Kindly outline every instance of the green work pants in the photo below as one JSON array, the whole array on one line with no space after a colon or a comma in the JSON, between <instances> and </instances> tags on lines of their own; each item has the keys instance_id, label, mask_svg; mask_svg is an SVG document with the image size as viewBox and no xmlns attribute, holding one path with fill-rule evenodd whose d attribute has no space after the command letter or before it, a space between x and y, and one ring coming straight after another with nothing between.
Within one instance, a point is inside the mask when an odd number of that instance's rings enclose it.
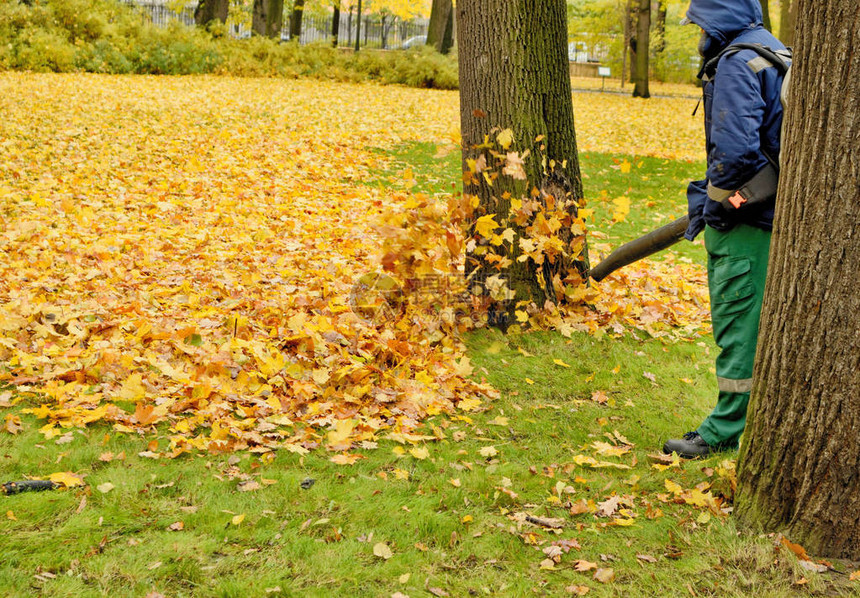
<instances>
[{"instance_id":1,"label":"green work pants","mask_svg":"<svg viewBox=\"0 0 860 598\"><path fill-rule=\"evenodd\" d=\"M719 391L717 405L696 431L710 446L728 449L737 448L739 439L744 429L750 393L762 302L765 285L771 233L751 226L739 225L725 233L706 226L705 243L708 254L708 276L713 330L715 341L721 351L716 360L716 371Z\"/></svg>"}]
</instances>

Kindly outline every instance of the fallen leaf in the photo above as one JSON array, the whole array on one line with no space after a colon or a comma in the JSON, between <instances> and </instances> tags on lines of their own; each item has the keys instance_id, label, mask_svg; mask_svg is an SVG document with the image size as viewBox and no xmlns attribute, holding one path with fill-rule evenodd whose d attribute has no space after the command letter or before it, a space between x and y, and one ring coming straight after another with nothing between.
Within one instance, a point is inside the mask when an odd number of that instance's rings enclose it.
<instances>
[{"instance_id":1,"label":"fallen leaf","mask_svg":"<svg viewBox=\"0 0 860 598\"><path fill-rule=\"evenodd\" d=\"M102 493L105 494L109 492L114 489L115 486L111 483L110 482L106 482L104 483L96 486L97 490Z\"/></svg>"},{"instance_id":2,"label":"fallen leaf","mask_svg":"<svg viewBox=\"0 0 860 598\"><path fill-rule=\"evenodd\" d=\"M594 572L593 578L601 583L611 583L615 578L615 571L611 568L599 568Z\"/></svg>"},{"instance_id":3,"label":"fallen leaf","mask_svg":"<svg viewBox=\"0 0 860 598\"><path fill-rule=\"evenodd\" d=\"M479 449L479 454L483 457L489 458L497 455L498 453L497 449L493 446L486 446Z\"/></svg>"},{"instance_id":4,"label":"fallen leaf","mask_svg":"<svg viewBox=\"0 0 860 598\"><path fill-rule=\"evenodd\" d=\"M56 472L49 475L50 481L68 488L85 485L82 477L71 472Z\"/></svg>"},{"instance_id":5,"label":"fallen leaf","mask_svg":"<svg viewBox=\"0 0 860 598\"><path fill-rule=\"evenodd\" d=\"M249 492L259 490L262 486L257 481L253 480L245 480L247 481L240 482L237 486L237 490L240 492Z\"/></svg>"},{"instance_id":6,"label":"fallen leaf","mask_svg":"<svg viewBox=\"0 0 860 598\"><path fill-rule=\"evenodd\" d=\"M235 526L239 525L244 521L246 516L245 513L241 513L243 514L238 514L232 517L231 520L231 524Z\"/></svg>"},{"instance_id":7,"label":"fallen leaf","mask_svg":"<svg viewBox=\"0 0 860 598\"><path fill-rule=\"evenodd\" d=\"M7 432L11 434L16 435L23 429L23 425L21 420L19 416L11 414L7 414L5 417L5 421L4 428Z\"/></svg>"},{"instance_id":8,"label":"fallen leaf","mask_svg":"<svg viewBox=\"0 0 860 598\"><path fill-rule=\"evenodd\" d=\"M167 528L169 531L173 531L176 532L184 530L184 522L180 521L178 521L173 523Z\"/></svg>"},{"instance_id":9,"label":"fallen leaf","mask_svg":"<svg viewBox=\"0 0 860 598\"><path fill-rule=\"evenodd\" d=\"M576 560L573 564L575 570L582 572L598 568L598 564L584 560Z\"/></svg>"},{"instance_id":10,"label":"fallen leaf","mask_svg":"<svg viewBox=\"0 0 860 598\"><path fill-rule=\"evenodd\" d=\"M385 560L392 558L393 554L389 546L386 543L380 542L375 544L373 548L373 554L376 556Z\"/></svg>"}]
</instances>

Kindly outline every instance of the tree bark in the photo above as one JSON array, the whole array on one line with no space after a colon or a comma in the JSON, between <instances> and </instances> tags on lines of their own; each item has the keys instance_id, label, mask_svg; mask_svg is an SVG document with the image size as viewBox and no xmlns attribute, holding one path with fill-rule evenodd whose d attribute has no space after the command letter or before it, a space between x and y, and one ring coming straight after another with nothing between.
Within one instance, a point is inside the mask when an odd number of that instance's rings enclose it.
<instances>
[{"instance_id":1,"label":"tree bark","mask_svg":"<svg viewBox=\"0 0 860 598\"><path fill-rule=\"evenodd\" d=\"M295 41L296 43L300 43L302 28L302 22L305 0L294 0L293 8L290 19L290 41Z\"/></svg>"},{"instance_id":2,"label":"tree bark","mask_svg":"<svg viewBox=\"0 0 860 598\"><path fill-rule=\"evenodd\" d=\"M581 284L586 275L584 227L577 217L577 201L583 197L574 127L567 50L566 0L459 0L456 5L460 66L461 121L465 196L477 198L478 215L492 216L500 232L510 227L517 238L498 244L483 236L467 250L467 273L477 273L476 280L483 280L500 270L489 255L503 254L504 272L509 289L516 293L516 300L534 301L541 306L545 300L564 300L565 289ZM556 234L558 251L542 260L526 256L522 241L534 232L536 217L560 226ZM519 201L536 211L526 218L517 206ZM512 162L518 176L511 173ZM521 170L515 165L521 159Z\"/></svg>"},{"instance_id":3,"label":"tree bark","mask_svg":"<svg viewBox=\"0 0 860 598\"><path fill-rule=\"evenodd\" d=\"M627 0L624 15L624 50L622 53L622 73L621 82L622 86L627 79L625 77L625 72L629 72L629 79L632 83L635 77L635 49L636 45L634 27L634 15L633 0ZM625 71L625 65L627 65L627 71Z\"/></svg>"},{"instance_id":4,"label":"tree bark","mask_svg":"<svg viewBox=\"0 0 860 598\"><path fill-rule=\"evenodd\" d=\"M638 0L638 4L636 20L636 44L633 74L633 80L634 86L633 97L650 98L649 85L649 69L651 10L651 0Z\"/></svg>"},{"instance_id":5,"label":"tree bark","mask_svg":"<svg viewBox=\"0 0 860 598\"><path fill-rule=\"evenodd\" d=\"M254 34L273 38L279 38L283 24L283 0L254 0L252 20L252 31Z\"/></svg>"},{"instance_id":6,"label":"tree bark","mask_svg":"<svg viewBox=\"0 0 860 598\"><path fill-rule=\"evenodd\" d=\"M332 36L332 43L333 47L337 48L339 40L340 10L340 2L336 2L333 8Z\"/></svg>"},{"instance_id":7,"label":"tree bark","mask_svg":"<svg viewBox=\"0 0 860 598\"><path fill-rule=\"evenodd\" d=\"M780 531L815 555L860 559L860 323L860 295L857 284L857 268L860 261L860 156L856 148L860 132L860 58L855 47L860 35L860 3L856 0L800 0L797 36L786 117L781 176L750 407L739 466L736 511L740 519L758 528Z\"/></svg>"},{"instance_id":8,"label":"tree bark","mask_svg":"<svg viewBox=\"0 0 860 598\"><path fill-rule=\"evenodd\" d=\"M786 46L793 47L795 34L797 9L798 0L782 0L780 4L780 25L779 38Z\"/></svg>"},{"instance_id":9,"label":"tree bark","mask_svg":"<svg viewBox=\"0 0 860 598\"><path fill-rule=\"evenodd\" d=\"M212 21L218 21L222 23L226 23L229 6L229 0L200 0L194 12L194 17L196 25L201 26L206 26Z\"/></svg>"},{"instance_id":10,"label":"tree bark","mask_svg":"<svg viewBox=\"0 0 860 598\"><path fill-rule=\"evenodd\" d=\"M657 6L655 28L655 38L654 51L661 54L665 49L665 39L667 10L667 0L657 0ZM768 0L764 0L765 5Z\"/></svg>"},{"instance_id":11,"label":"tree bark","mask_svg":"<svg viewBox=\"0 0 860 598\"><path fill-rule=\"evenodd\" d=\"M357 8L356 23L356 31L355 48L355 52L360 52L360 35L361 31L362 9L362 0L358 0Z\"/></svg>"},{"instance_id":12,"label":"tree bark","mask_svg":"<svg viewBox=\"0 0 860 598\"><path fill-rule=\"evenodd\" d=\"M441 53L448 53L452 44L453 5L452 0L433 0L427 36L426 44L432 46Z\"/></svg>"},{"instance_id":13,"label":"tree bark","mask_svg":"<svg viewBox=\"0 0 860 598\"><path fill-rule=\"evenodd\" d=\"M763 25L768 31L772 31L772 26L769 11L769 0L761 0L760 4L762 9L762 19Z\"/></svg>"}]
</instances>

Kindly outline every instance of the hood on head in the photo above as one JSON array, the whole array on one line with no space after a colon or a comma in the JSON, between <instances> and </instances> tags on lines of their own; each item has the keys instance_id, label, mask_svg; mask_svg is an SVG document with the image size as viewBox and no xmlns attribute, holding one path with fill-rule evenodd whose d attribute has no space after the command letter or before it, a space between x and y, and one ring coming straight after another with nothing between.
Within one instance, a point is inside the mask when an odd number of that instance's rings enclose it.
<instances>
[{"instance_id":1,"label":"hood on head","mask_svg":"<svg viewBox=\"0 0 860 598\"><path fill-rule=\"evenodd\" d=\"M685 20L695 24L702 28L709 36L715 39L722 45L736 36L739 32L762 23L762 12L759 0L691 0Z\"/></svg>"}]
</instances>

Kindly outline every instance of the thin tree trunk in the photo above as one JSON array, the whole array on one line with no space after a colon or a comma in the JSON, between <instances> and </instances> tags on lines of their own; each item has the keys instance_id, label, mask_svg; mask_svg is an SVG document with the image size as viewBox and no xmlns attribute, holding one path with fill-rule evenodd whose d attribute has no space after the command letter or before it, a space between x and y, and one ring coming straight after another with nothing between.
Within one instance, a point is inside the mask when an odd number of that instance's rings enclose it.
<instances>
[{"instance_id":1,"label":"thin tree trunk","mask_svg":"<svg viewBox=\"0 0 860 598\"><path fill-rule=\"evenodd\" d=\"M624 47L622 53L622 63L621 84L622 88L627 79L627 75L629 71L631 80L632 80L633 59L634 51L632 47L634 45L633 38L632 7L632 0L627 0L623 17L624 31ZM628 51L631 58L628 62Z\"/></svg>"},{"instance_id":2,"label":"thin tree trunk","mask_svg":"<svg viewBox=\"0 0 860 598\"><path fill-rule=\"evenodd\" d=\"M762 16L763 14L762 21L764 26L768 31L772 31L772 26L769 11L769 0L761 0Z\"/></svg>"},{"instance_id":3,"label":"thin tree trunk","mask_svg":"<svg viewBox=\"0 0 860 598\"><path fill-rule=\"evenodd\" d=\"M787 46L792 46L794 42L796 23L797 8L798 0L782 0L780 6L780 24L779 39Z\"/></svg>"},{"instance_id":4,"label":"thin tree trunk","mask_svg":"<svg viewBox=\"0 0 860 598\"><path fill-rule=\"evenodd\" d=\"M649 85L649 55L651 16L651 0L638 0L638 5L636 21L636 50L634 62L633 80L634 86L633 97L650 98Z\"/></svg>"},{"instance_id":5,"label":"thin tree trunk","mask_svg":"<svg viewBox=\"0 0 860 598\"><path fill-rule=\"evenodd\" d=\"M860 60L855 48L860 35L860 3L856 0L800 0L797 36L786 119L781 174L751 401L739 466L736 511L741 520L768 531L780 531L814 555L860 559L860 325L860 293L857 286L857 269L860 262L860 154L856 151L860 132Z\"/></svg>"},{"instance_id":6,"label":"thin tree trunk","mask_svg":"<svg viewBox=\"0 0 860 598\"><path fill-rule=\"evenodd\" d=\"M279 38L283 24L283 0L254 0L252 20L252 31L254 34L273 38Z\"/></svg>"},{"instance_id":7,"label":"thin tree trunk","mask_svg":"<svg viewBox=\"0 0 860 598\"><path fill-rule=\"evenodd\" d=\"M657 15L655 25L655 39L654 50L656 53L660 53L664 51L666 46L665 41L667 10L667 0L658 0L657 5Z\"/></svg>"},{"instance_id":8,"label":"thin tree trunk","mask_svg":"<svg viewBox=\"0 0 860 598\"><path fill-rule=\"evenodd\" d=\"M229 7L229 0L200 0L194 12L194 17L196 25L201 26L206 26L212 21L218 21L222 23L226 23Z\"/></svg>"},{"instance_id":9,"label":"thin tree trunk","mask_svg":"<svg viewBox=\"0 0 860 598\"><path fill-rule=\"evenodd\" d=\"M333 47L337 48L338 46L339 29L340 21L340 2L337 2L334 6L333 11L332 34L332 43Z\"/></svg>"},{"instance_id":10,"label":"thin tree trunk","mask_svg":"<svg viewBox=\"0 0 860 598\"><path fill-rule=\"evenodd\" d=\"M479 238L467 255L467 273L476 273L475 280L484 281L498 273L490 254L511 260L502 273L517 300L532 300L541 306L545 300L563 299L564 286L582 284L587 266L579 257L584 254L584 227L576 220L577 200L583 196L574 129L567 50L566 4L564 0L522 0L515 2L492 0L458 0L456 7L460 65L461 122L464 168L464 194L478 199L478 213L492 217L502 230L510 228L517 238L508 240ZM529 236L529 218L517 219L524 214L515 205L520 199L548 220L562 227L556 235L563 254L549 256L540 266L532 259L517 260L523 251L521 241ZM509 174L511 165L520 175ZM484 140L489 139L493 147L487 148Z\"/></svg>"},{"instance_id":11,"label":"thin tree trunk","mask_svg":"<svg viewBox=\"0 0 860 598\"><path fill-rule=\"evenodd\" d=\"M453 5L452 0L433 0L427 35L427 45L433 46L438 52L443 52L446 34L447 31L450 40L450 28L453 18ZM450 41L449 42L448 49L450 49Z\"/></svg>"},{"instance_id":12,"label":"thin tree trunk","mask_svg":"<svg viewBox=\"0 0 860 598\"><path fill-rule=\"evenodd\" d=\"M302 28L302 23L305 0L294 0L293 8L290 19L290 40L300 44Z\"/></svg>"},{"instance_id":13,"label":"thin tree trunk","mask_svg":"<svg viewBox=\"0 0 860 598\"><path fill-rule=\"evenodd\" d=\"M355 49L355 53L360 51L361 18L362 6L362 0L358 0L357 11L356 28Z\"/></svg>"}]
</instances>

